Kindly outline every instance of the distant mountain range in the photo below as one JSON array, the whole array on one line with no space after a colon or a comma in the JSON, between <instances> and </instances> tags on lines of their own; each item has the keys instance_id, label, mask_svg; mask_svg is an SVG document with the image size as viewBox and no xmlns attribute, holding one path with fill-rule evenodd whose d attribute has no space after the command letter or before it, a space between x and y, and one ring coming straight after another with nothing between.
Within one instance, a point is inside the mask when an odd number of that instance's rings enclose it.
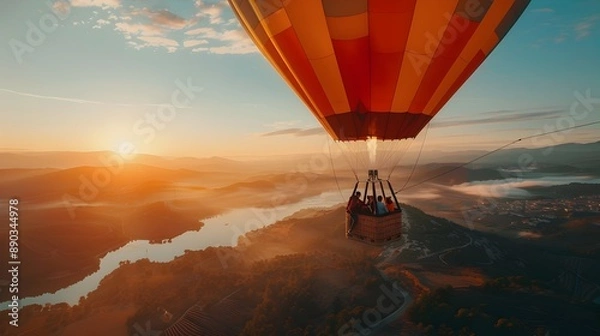
<instances>
[{"instance_id":1,"label":"distant mountain range","mask_svg":"<svg viewBox=\"0 0 600 336\"><path fill-rule=\"evenodd\" d=\"M136 154L132 159L128 160L116 153L108 151L95 151L93 152L8 152L0 153L0 168L54 168L63 169L84 166L90 166L94 167L105 166L114 166L124 163L132 163L164 168L182 168L204 170L216 170L226 167L236 168L241 162L220 157L199 158L187 157L170 158L155 155L143 154Z\"/></svg>"},{"instance_id":2,"label":"distant mountain range","mask_svg":"<svg viewBox=\"0 0 600 336\"><path fill-rule=\"evenodd\" d=\"M596 142L583 144L573 143L569 143L535 149L519 148L504 150L489 156L479 161L479 163L494 166L517 167L526 165L531 160L531 165L566 165L581 168L600 168L600 141Z\"/></svg>"},{"instance_id":3,"label":"distant mountain range","mask_svg":"<svg viewBox=\"0 0 600 336\"><path fill-rule=\"evenodd\" d=\"M325 161L331 159L326 154L320 153L300 155L263 157L252 160L237 160L221 157L198 158L194 157L179 157L173 158L147 154L138 154L130 160L125 160L116 153L108 151L82 152L61 152L0 152L0 169L17 168L49 168L62 169L83 166L97 166L116 165L119 161L171 169L188 169L204 171L238 172L242 170L250 172L272 171L291 171L314 160L316 156L327 156ZM579 169L600 171L600 141L592 143L569 143L535 149L521 148L508 149L494 153L477 161L471 165L480 168L518 168L522 166L531 165L535 167L562 166L561 170L570 170L574 167ZM487 153L486 151L459 151L455 152L427 151L423 156L420 164L445 163L461 163L468 162ZM346 165L344 159L336 159L335 166L339 169ZM411 167L413 161L405 165Z\"/></svg>"}]
</instances>

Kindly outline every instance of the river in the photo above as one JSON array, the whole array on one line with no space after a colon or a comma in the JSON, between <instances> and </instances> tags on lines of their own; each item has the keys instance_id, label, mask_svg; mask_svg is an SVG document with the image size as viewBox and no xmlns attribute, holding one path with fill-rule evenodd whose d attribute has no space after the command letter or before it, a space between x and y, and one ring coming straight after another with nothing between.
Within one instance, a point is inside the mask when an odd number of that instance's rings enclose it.
<instances>
[{"instance_id":1,"label":"river","mask_svg":"<svg viewBox=\"0 0 600 336\"><path fill-rule=\"evenodd\" d=\"M134 262L138 260L146 258L154 262L168 262L184 254L186 250L199 251L211 246L235 246L239 237L250 231L270 225L303 209L331 207L345 202L344 198L351 194L351 190L343 190L341 195L339 191L323 193L317 196L306 198L296 203L270 208L247 208L237 209L211 218L200 220L205 224L199 231L188 231L174 238L170 241L161 243L151 243L146 240L140 240L132 241L120 248L105 255L100 261L99 270L76 283L52 293L48 293L33 297L27 297L20 300L20 307L35 304L41 305L63 303L74 305L79 301L80 297L85 296L97 288L101 280L119 267L120 263L126 261ZM1 303L1 307L7 307L9 301Z\"/></svg>"}]
</instances>

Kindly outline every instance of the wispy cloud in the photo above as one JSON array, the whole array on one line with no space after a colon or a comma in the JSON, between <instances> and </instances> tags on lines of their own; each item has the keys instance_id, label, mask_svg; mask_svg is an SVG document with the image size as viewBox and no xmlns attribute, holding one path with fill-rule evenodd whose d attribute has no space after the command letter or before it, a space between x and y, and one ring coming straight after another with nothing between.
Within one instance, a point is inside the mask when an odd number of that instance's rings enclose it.
<instances>
[{"instance_id":1,"label":"wispy cloud","mask_svg":"<svg viewBox=\"0 0 600 336\"><path fill-rule=\"evenodd\" d=\"M171 53L176 51L179 46L179 42L175 40L164 37L158 36L141 36L137 39L143 42L137 46L146 47L163 47L167 49Z\"/></svg>"},{"instance_id":2,"label":"wispy cloud","mask_svg":"<svg viewBox=\"0 0 600 336\"><path fill-rule=\"evenodd\" d=\"M223 15L224 11L230 9L226 1L221 1L217 3L206 3L201 0L197 0L195 3L196 9L197 7L198 12L195 16L202 18L208 18L210 24L220 24L224 22Z\"/></svg>"},{"instance_id":3,"label":"wispy cloud","mask_svg":"<svg viewBox=\"0 0 600 336\"><path fill-rule=\"evenodd\" d=\"M567 25L562 26L558 34L552 40L556 43L562 43L570 39L573 39L577 41L582 40L592 35L597 25L600 20L600 15L596 14L596 15L589 16L581 19L578 22Z\"/></svg>"},{"instance_id":4,"label":"wispy cloud","mask_svg":"<svg viewBox=\"0 0 600 336\"><path fill-rule=\"evenodd\" d=\"M534 187L545 187L575 183L596 183L598 180L588 176L559 176L557 177L548 177L537 179L521 179L509 178L502 180L493 180L468 182L452 186L450 189L463 193L481 197L526 197L531 195L527 189Z\"/></svg>"},{"instance_id":5,"label":"wispy cloud","mask_svg":"<svg viewBox=\"0 0 600 336\"><path fill-rule=\"evenodd\" d=\"M543 108L538 108L526 110L509 110L511 109L503 110L497 110L480 112L480 116L492 116L501 117L519 115L525 116L526 115L530 115L538 113L553 113L561 110L551 107L541 107Z\"/></svg>"},{"instance_id":6,"label":"wispy cloud","mask_svg":"<svg viewBox=\"0 0 600 336\"><path fill-rule=\"evenodd\" d=\"M53 10L58 13L64 16L66 16L70 11L71 6L69 2L65 0L56 0L52 5Z\"/></svg>"},{"instance_id":7,"label":"wispy cloud","mask_svg":"<svg viewBox=\"0 0 600 336\"><path fill-rule=\"evenodd\" d=\"M151 47L156 48L164 48L170 53L177 51L182 44L176 38L169 35L171 32L181 30L193 24L195 20L181 17L167 10L151 10L146 8L130 10L126 15L122 16L120 22L115 23L115 30L123 34L128 41L127 43L138 50Z\"/></svg>"},{"instance_id":8,"label":"wispy cloud","mask_svg":"<svg viewBox=\"0 0 600 336\"><path fill-rule=\"evenodd\" d=\"M554 42L557 43L561 43L565 41L566 41L569 36L567 33L563 32L554 38Z\"/></svg>"},{"instance_id":9,"label":"wispy cloud","mask_svg":"<svg viewBox=\"0 0 600 336\"><path fill-rule=\"evenodd\" d=\"M315 127L313 128L288 128L261 134L261 136L265 137L270 136L276 136L289 135L299 137L318 135L326 134L321 127Z\"/></svg>"},{"instance_id":10,"label":"wispy cloud","mask_svg":"<svg viewBox=\"0 0 600 336\"><path fill-rule=\"evenodd\" d=\"M600 15L595 15L584 18L581 22L580 22L576 24L574 28L575 36L577 40L580 40L590 35L592 31L595 26L600 20Z\"/></svg>"},{"instance_id":11,"label":"wispy cloud","mask_svg":"<svg viewBox=\"0 0 600 336\"><path fill-rule=\"evenodd\" d=\"M144 36L158 36L163 35L163 30L159 27L148 24L137 24L125 22L120 22L115 24L115 30L122 33L127 39L131 39L133 35L134 37L139 35Z\"/></svg>"},{"instance_id":12,"label":"wispy cloud","mask_svg":"<svg viewBox=\"0 0 600 336\"><path fill-rule=\"evenodd\" d=\"M110 21L103 19L99 19L95 22L97 23L91 28L95 29L99 29L106 25L110 24Z\"/></svg>"},{"instance_id":13,"label":"wispy cloud","mask_svg":"<svg viewBox=\"0 0 600 336\"><path fill-rule=\"evenodd\" d=\"M567 42L584 40L597 32L600 19L600 14L595 14L575 19L567 19L563 13L558 12L551 8L538 8L531 11L547 14L540 18L538 22L542 28L539 29L544 32L544 36L536 40L531 46L535 48L540 48L545 45L550 44L559 44Z\"/></svg>"},{"instance_id":14,"label":"wispy cloud","mask_svg":"<svg viewBox=\"0 0 600 336\"><path fill-rule=\"evenodd\" d=\"M296 127L300 124L300 120L286 120L284 121L276 121L263 125L266 127L278 130L281 129ZM259 105L261 104L244 104L253 107L263 107Z\"/></svg>"},{"instance_id":15,"label":"wispy cloud","mask_svg":"<svg viewBox=\"0 0 600 336\"><path fill-rule=\"evenodd\" d=\"M195 47L199 45L202 45L210 43L206 40L197 40L193 39L191 40L185 40L183 43L184 47L189 47L187 48Z\"/></svg>"},{"instance_id":16,"label":"wispy cloud","mask_svg":"<svg viewBox=\"0 0 600 336\"><path fill-rule=\"evenodd\" d=\"M69 97L51 96L13 90L2 88L0 88L0 92L3 92L20 96L40 99L57 101L74 103L81 104L103 105L110 106L133 107L151 106L156 107L163 106L166 104L137 104L114 102L106 102L90 100L81 99Z\"/></svg>"},{"instance_id":17,"label":"wispy cloud","mask_svg":"<svg viewBox=\"0 0 600 336\"><path fill-rule=\"evenodd\" d=\"M219 31L211 27L203 27L201 28L196 28L185 32L185 35L192 36L197 39L201 39L211 41L210 46L206 49L210 52L216 54L247 54L257 52L256 48L245 32L241 27L237 29L227 29Z\"/></svg>"},{"instance_id":18,"label":"wispy cloud","mask_svg":"<svg viewBox=\"0 0 600 336\"><path fill-rule=\"evenodd\" d=\"M431 123L431 128L437 128L461 126L469 126L485 124L510 123L529 121L541 120L553 118L558 118L564 115L565 111L558 109L548 109L550 110L532 111L525 112L523 111L503 110L497 111L490 111L482 113L481 118L469 119L435 120Z\"/></svg>"},{"instance_id":19,"label":"wispy cloud","mask_svg":"<svg viewBox=\"0 0 600 336\"><path fill-rule=\"evenodd\" d=\"M70 0L70 2L71 6L76 7L92 7L113 8L117 8L121 6L121 0Z\"/></svg>"},{"instance_id":20,"label":"wispy cloud","mask_svg":"<svg viewBox=\"0 0 600 336\"><path fill-rule=\"evenodd\" d=\"M193 20L188 20L181 17L166 10L159 10L155 11L144 8L145 9L135 10L131 12L131 15L149 19L151 25L157 25L166 29L175 30L183 29L193 23Z\"/></svg>"}]
</instances>

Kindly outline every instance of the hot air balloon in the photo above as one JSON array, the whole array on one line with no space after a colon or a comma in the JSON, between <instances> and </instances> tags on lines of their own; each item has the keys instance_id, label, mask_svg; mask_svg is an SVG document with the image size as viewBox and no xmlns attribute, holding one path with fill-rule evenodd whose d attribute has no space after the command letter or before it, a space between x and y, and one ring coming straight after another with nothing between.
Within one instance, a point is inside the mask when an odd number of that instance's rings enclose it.
<instances>
[{"instance_id":1,"label":"hot air balloon","mask_svg":"<svg viewBox=\"0 0 600 336\"><path fill-rule=\"evenodd\" d=\"M415 138L491 53L515 23L528 5L528 0L228 0L239 21L260 51L303 102L333 139L348 146L369 144L373 147ZM399 210L383 217L348 219L348 236L374 243L379 243L400 237ZM379 178L377 166L370 166L364 196L369 192L376 197L376 187L385 196L383 180ZM396 197L388 177L387 184L390 194ZM358 225L369 220L375 224Z\"/></svg>"}]
</instances>

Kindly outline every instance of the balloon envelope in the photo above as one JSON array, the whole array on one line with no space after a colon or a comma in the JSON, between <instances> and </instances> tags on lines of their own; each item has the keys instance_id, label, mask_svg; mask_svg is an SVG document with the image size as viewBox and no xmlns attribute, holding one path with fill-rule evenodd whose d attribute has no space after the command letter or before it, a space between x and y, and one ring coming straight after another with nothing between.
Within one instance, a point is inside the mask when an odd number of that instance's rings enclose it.
<instances>
[{"instance_id":1,"label":"balloon envelope","mask_svg":"<svg viewBox=\"0 0 600 336\"><path fill-rule=\"evenodd\" d=\"M229 0L230 4L244 28L262 53L302 100L335 141L364 140L373 137L384 140L414 138L440 110L500 42L528 5L528 0L237 0Z\"/></svg>"}]
</instances>

